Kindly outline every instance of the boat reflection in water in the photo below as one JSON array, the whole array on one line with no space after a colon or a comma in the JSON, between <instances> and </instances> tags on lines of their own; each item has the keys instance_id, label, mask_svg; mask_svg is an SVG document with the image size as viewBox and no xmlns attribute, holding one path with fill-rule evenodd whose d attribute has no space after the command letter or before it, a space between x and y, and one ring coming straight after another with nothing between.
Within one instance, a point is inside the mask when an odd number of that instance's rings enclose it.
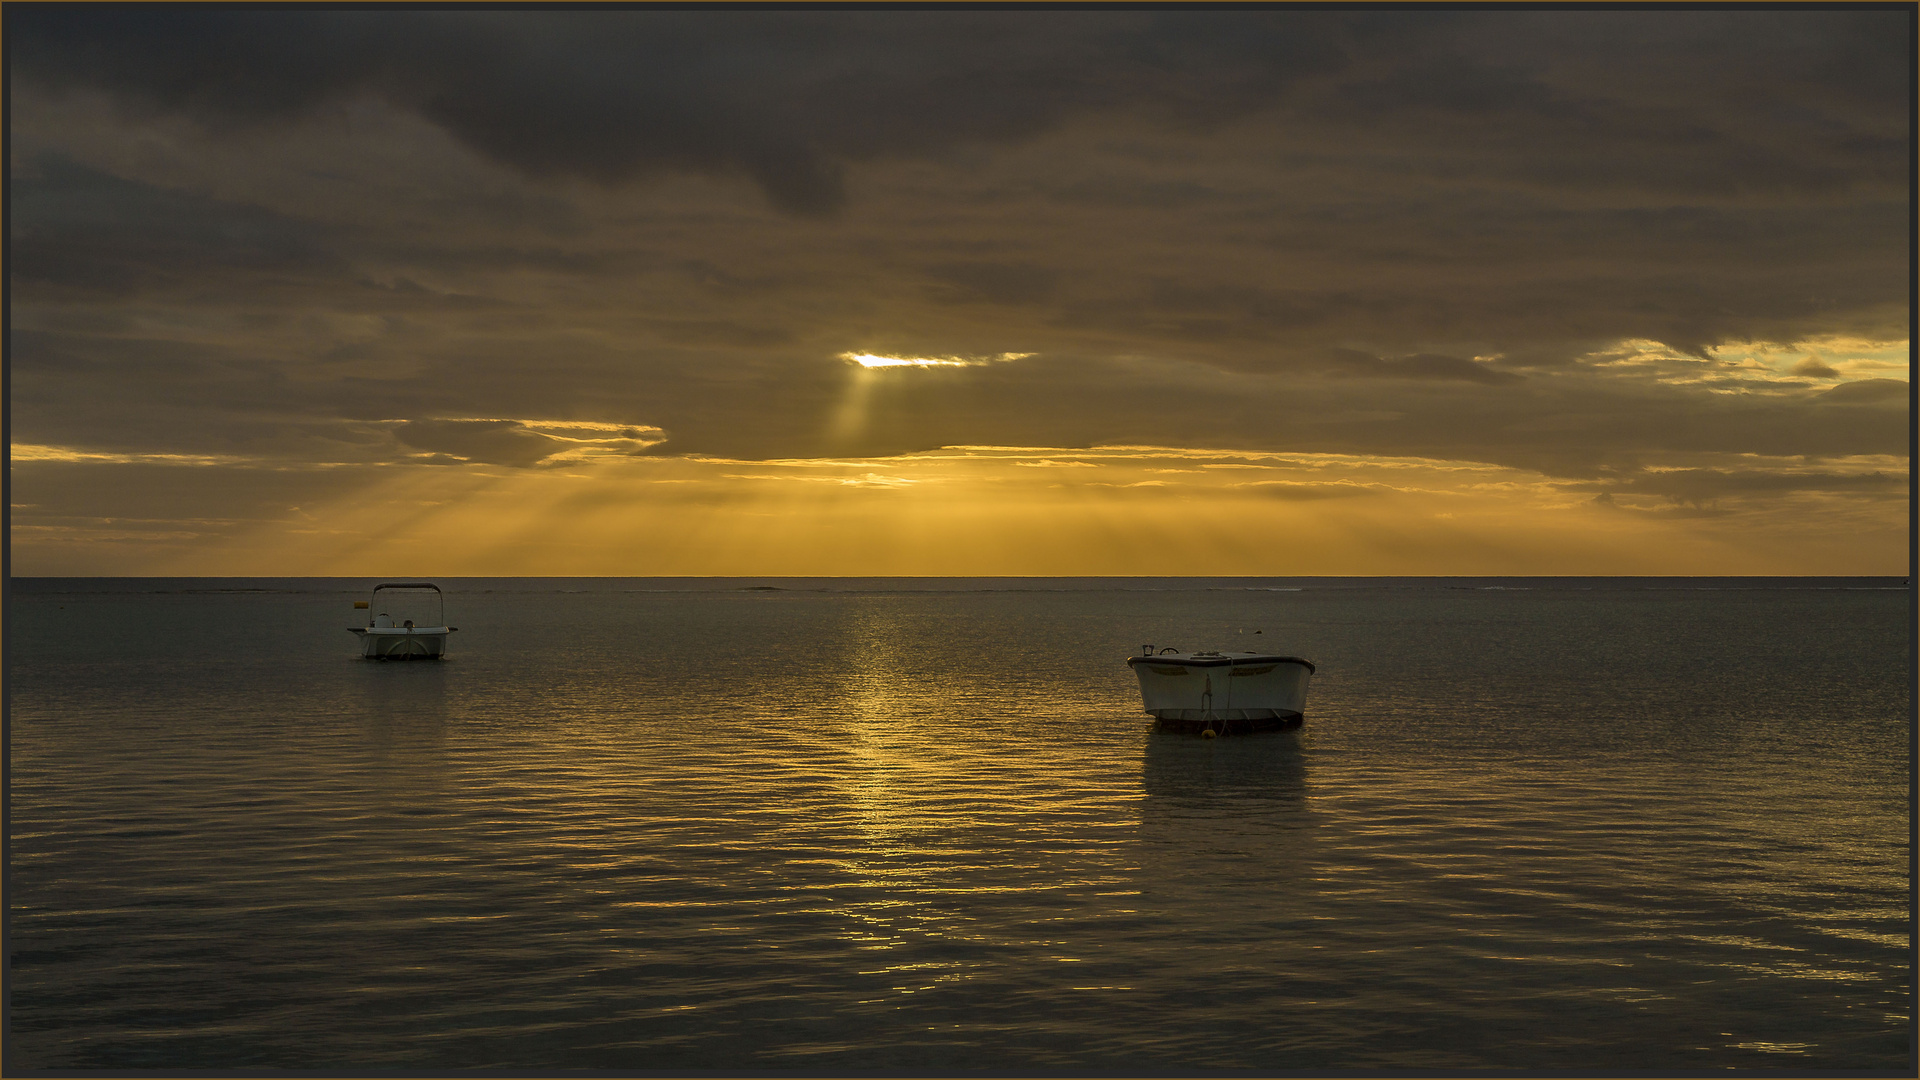
<instances>
[{"instance_id":1,"label":"boat reflection in water","mask_svg":"<svg viewBox=\"0 0 1920 1080\"><path fill-rule=\"evenodd\" d=\"M1145 917L1183 928L1175 933L1182 959L1175 964L1194 993L1217 992L1220 978L1243 980L1240 991L1283 986L1313 978L1309 966L1323 959L1315 929L1327 912L1321 895L1326 859L1322 831L1327 821L1309 798L1308 762L1299 731L1280 731L1209 740L1157 731L1145 736L1139 827L1134 835L1132 881Z\"/></svg>"},{"instance_id":2,"label":"boat reflection in water","mask_svg":"<svg viewBox=\"0 0 1920 1080\"><path fill-rule=\"evenodd\" d=\"M1308 793L1306 755L1299 730L1263 732L1245 739L1202 741L1158 731L1147 736L1143 768L1143 789L1149 803L1161 803L1169 812L1189 808L1211 814L1236 806L1239 810L1305 808Z\"/></svg>"}]
</instances>

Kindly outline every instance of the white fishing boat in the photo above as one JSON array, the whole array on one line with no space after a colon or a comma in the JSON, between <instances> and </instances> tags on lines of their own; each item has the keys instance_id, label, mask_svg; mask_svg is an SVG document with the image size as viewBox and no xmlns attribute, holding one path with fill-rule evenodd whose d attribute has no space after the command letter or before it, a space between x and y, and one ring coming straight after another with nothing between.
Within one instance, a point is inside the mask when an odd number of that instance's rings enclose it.
<instances>
[{"instance_id":1,"label":"white fishing boat","mask_svg":"<svg viewBox=\"0 0 1920 1080\"><path fill-rule=\"evenodd\" d=\"M1139 679L1144 710L1156 718L1159 727L1215 733L1297 725L1303 721L1307 685L1315 665L1303 658L1255 652L1183 652L1149 645L1126 661Z\"/></svg>"},{"instance_id":2,"label":"white fishing boat","mask_svg":"<svg viewBox=\"0 0 1920 1080\"><path fill-rule=\"evenodd\" d=\"M361 639L363 658L388 660L440 659L445 656L448 636L459 628L446 625L443 595L437 585L429 583L383 583L375 587L368 601L357 601L354 608L369 610L367 626L346 628ZM432 594L431 603L423 594L428 591Z\"/></svg>"}]
</instances>

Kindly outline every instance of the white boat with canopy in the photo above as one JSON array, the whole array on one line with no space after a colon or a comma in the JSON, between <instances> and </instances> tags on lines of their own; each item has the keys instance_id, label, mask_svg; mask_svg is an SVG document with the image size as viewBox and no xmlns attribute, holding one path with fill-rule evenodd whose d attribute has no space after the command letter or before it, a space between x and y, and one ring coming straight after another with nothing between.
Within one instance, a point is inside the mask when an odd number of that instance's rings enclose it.
<instances>
[{"instance_id":1,"label":"white boat with canopy","mask_svg":"<svg viewBox=\"0 0 1920 1080\"><path fill-rule=\"evenodd\" d=\"M389 660L437 659L445 657L448 636L459 628L446 625L443 594L437 585L429 583L383 583L375 587L369 600L355 602L355 608L369 610L367 626L346 628L361 639L363 658Z\"/></svg>"},{"instance_id":2,"label":"white boat with canopy","mask_svg":"<svg viewBox=\"0 0 1920 1080\"><path fill-rule=\"evenodd\" d=\"M1154 716L1161 728L1217 734L1298 725L1303 721L1306 690L1315 665L1301 657L1249 652L1183 652L1170 647L1157 650L1149 644L1126 661L1139 679L1144 711Z\"/></svg>"}]
</instances>

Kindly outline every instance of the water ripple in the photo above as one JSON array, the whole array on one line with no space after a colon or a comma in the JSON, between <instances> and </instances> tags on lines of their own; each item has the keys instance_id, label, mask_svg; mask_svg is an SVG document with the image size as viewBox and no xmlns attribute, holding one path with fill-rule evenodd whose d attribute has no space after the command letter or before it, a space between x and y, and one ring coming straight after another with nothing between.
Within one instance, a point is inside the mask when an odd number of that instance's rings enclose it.
<instances>
[{"instance_id":1,"label":"water ripple","mask_svg":"<svg viewBox=\"0 0 1920 1080\"><path fill-rule=\"evenodd\" d=\"M1873 592L1343 591L707 592L606 586L567 593L454 592L463 640L441 665L377 665L351 660L337 595L292 589L85 596L21 597L13 609L11 1062L31 1068L958 1070L1900 1069L1909 1054L1905 595ZM1147 639L1216 644L1255 624L1321 665L1302 730L1212 741L1149 732L1121 658ZM266 645L243 656L202 646L237 635Z\"/></svg>"}]
</instances>

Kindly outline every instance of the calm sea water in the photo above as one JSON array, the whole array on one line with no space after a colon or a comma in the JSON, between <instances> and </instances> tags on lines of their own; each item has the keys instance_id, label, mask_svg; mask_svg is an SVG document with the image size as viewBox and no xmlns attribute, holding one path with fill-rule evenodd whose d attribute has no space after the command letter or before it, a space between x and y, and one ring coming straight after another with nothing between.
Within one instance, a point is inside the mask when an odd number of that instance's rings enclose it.
<instances>
[{"instance_id":1,"label":"calm sea water","mask_svg":"<svg viewBox=\"0 0 1920 1080\"><path fill-rule=\"evenodd\" d=\"M15 580L6 678L10 702L10 1069L156 1068L873 1071L1912 1070L1912 940L1909 860L1914 607L1899 580L447 580L450 659L414 665L360 661L351 635L360 580ZM1318 663L1300 730L1211 740L1152 732L1124 657L1146 644L1294 652Z\"/></svg>"}]
</instances>

